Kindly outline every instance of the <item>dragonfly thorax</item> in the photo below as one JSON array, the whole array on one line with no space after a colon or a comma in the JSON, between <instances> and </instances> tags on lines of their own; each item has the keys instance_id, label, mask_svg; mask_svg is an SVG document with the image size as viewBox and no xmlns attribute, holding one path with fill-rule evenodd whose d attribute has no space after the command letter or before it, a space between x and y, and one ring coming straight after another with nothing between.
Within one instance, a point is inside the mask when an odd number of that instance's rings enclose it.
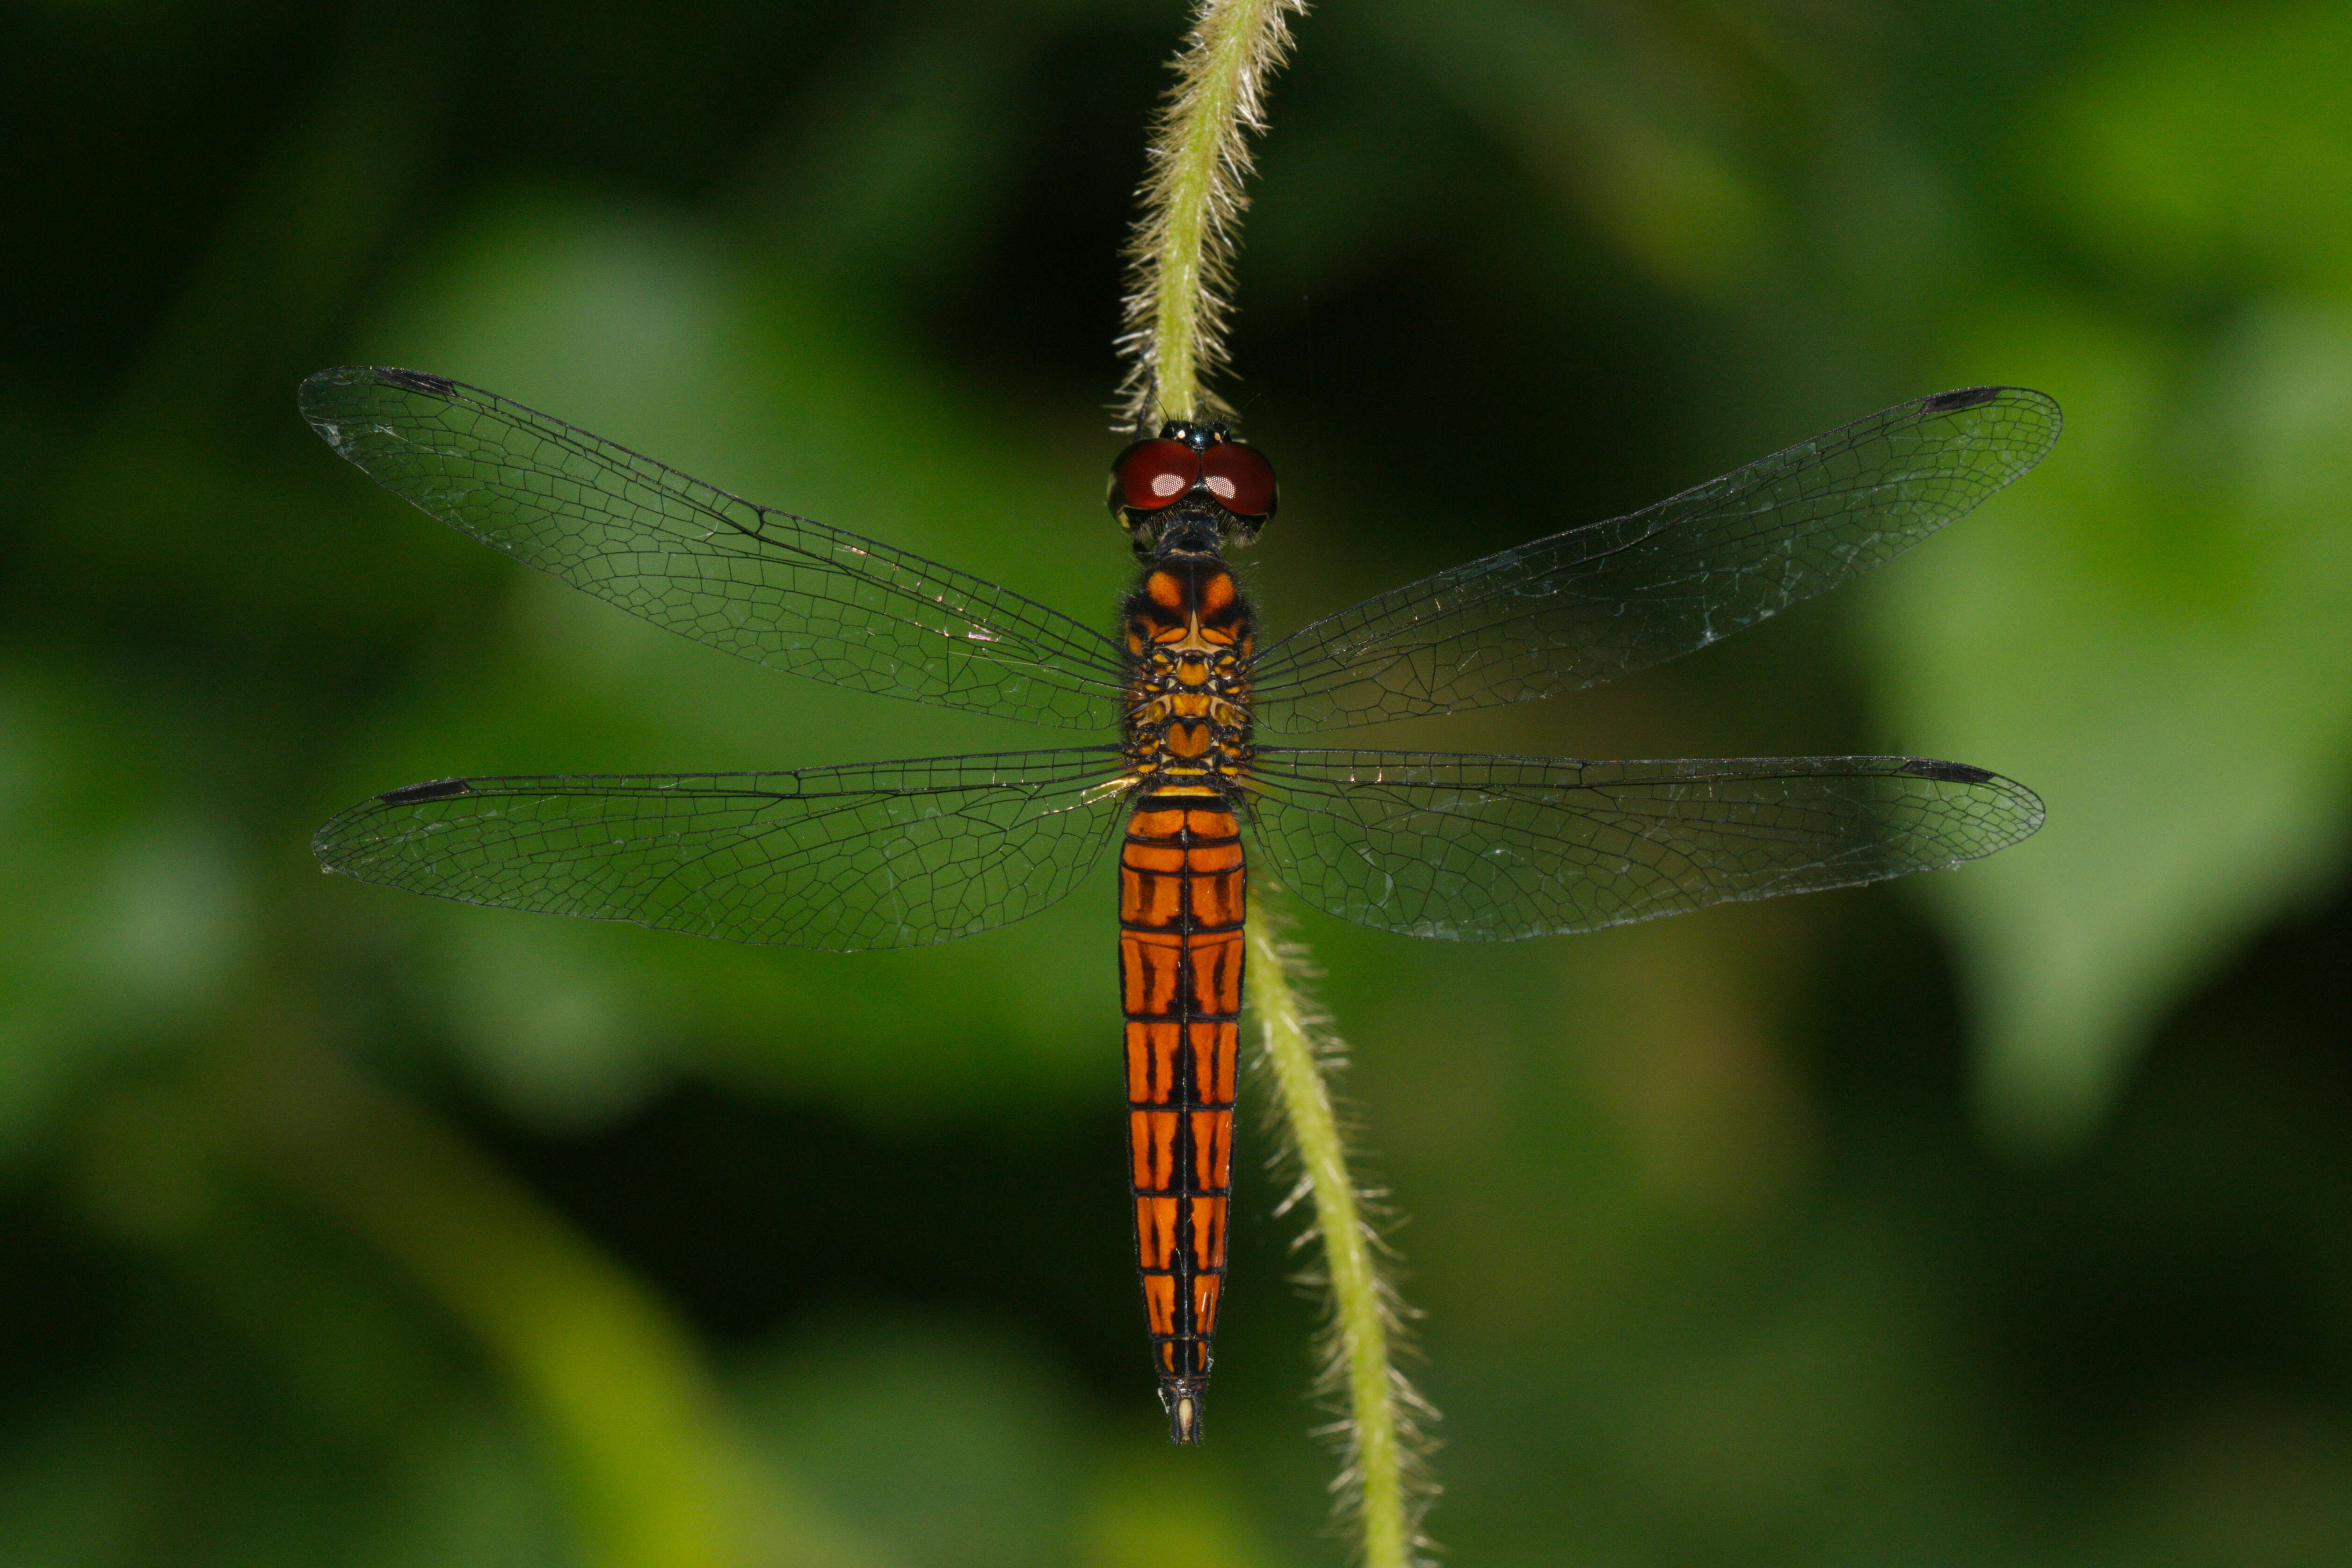
<instances>
[{"instance_id":1,"label":"dragonfly thorax","mask_svg":"<svg viewBox=\"0 0 2352 1568\"><path fill-rule=\"evenodd\" d=\"M1124 630L1130 668L1125 739L1130 766L1137 774L1162 784L1196 780L1214 787L1238 776L1248 765L1249 698L1248 662L1255 647L1251 608L1223 562L1213 553L1187 554L1159 559L1145 574L1125 605Z\"/></svg>"}]
</instances>

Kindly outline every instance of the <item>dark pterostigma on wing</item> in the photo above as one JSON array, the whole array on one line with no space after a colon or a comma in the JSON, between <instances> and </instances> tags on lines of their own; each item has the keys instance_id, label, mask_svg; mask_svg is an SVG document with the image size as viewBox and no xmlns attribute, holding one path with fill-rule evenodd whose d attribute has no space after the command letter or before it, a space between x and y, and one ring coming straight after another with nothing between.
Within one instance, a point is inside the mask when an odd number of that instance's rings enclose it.
<instances>
[{"instance_id":1,"label":"dark pterostigma on wing","mask_svg":"<svg viewBox=\"0 0 2352 1568\"><path fill-rule=\"evenodd\" d=\"M1307 902L1352 922L1423 938L1498 942L1597 929L1738 900L1852 886L1959 864L2014 845L2041 827L2043 805L2025 786L1980 768L1925 758L1861 757L1595 762L1382 751L1265 750L1259 751L1244 801L1257 862Z\"/></svg>"},{"instance_id":2,"label":"dark pterostigma on wing","mask_svg":"<svg viewBox=\"0 0 2352 1568\"><path fill-rule=\"evenodd\" d=\"M343 812L318 830L312 847L326 868L366 881L458 901L637 924L732 942L847 951L931 945L1024 919L1067 895L1111 842L1122 820L1121 758L1113 747L964 756L766 773L457 778L396 788Z\"/></svg>"},{"instance_id":3,"label":"dark pterostigma on wing","mask_svg":"<svg viewBox=\"0 0 2352 1568\"><path fill-rule=\"evenodd\" d=\"M1122 670L1118 649L1102 632L1000 586L867 538L755 504L536 411L457 382L409 370L348 366L314 374L299 389L303 416L333 448L393 491L469 536L660 626L767 667L835 685L1059 727L1108 730L1117 722Z\"/></svg>"},{"instance_id":4,"label":"dark pterostigma on wing","mask_svg":"<svg viewBox=\"0 0 2352 1568\"><path fill-rule=\"evenodd\" d=\"M1795 446L1631 515L1560 532L1395 589L1312 624L1265 649L1254 672L1254 722L1265 731L1288 732L1364 724L1526 700L1600 683L1699 648L1882 564L1967 512L2039 462L2061 431L2061 411L2047 395L2018 387L1975 387L1911 401Z\"/></svg>"}]
</instances>

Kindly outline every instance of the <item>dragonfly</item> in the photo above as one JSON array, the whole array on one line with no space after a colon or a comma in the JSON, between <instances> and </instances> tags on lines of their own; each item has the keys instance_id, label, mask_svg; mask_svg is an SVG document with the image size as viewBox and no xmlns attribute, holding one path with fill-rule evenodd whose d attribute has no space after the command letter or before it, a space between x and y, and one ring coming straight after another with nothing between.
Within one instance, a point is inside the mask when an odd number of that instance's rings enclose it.
<instances>
[{"instance_id":1,"label":"dragonfly","mask_svg":"<svg viewBox=\"0 0 2352 1568\"><path fill-rule=\"evenodd\" d=\"M1249 876L1255 871L1343 921L1422 939L1518 941L1951 867L2019 843L2042 824L2042 803L2024 785L1972 764L1908 756L1616 761L1271 745L1264 737L1461 712L1592 686L1702 647L1881 564L1973 509L2041 460L2062 426L2053 400L2022 387L1970 387L1903 403L1630 514L1556 533L1391 590L1266 642L1225 554L1255 540L1278 501L1271 459L1219 421L1170 420L1116 455L1107 500L1139 560L1136 581L1108 631L908 551L743 499L517 403L415 370L323 370L301 384L301 412L337 454L458 531L659 626L769 668L855 689L1094 734L1091 745L753 773L446 778L390 790L334 816L313 840L322 867L364 881L465 902L621 921L728 941L850 952L935 944L1019 921L1061 900L1114 853L1133 1234L1152 1363L1174 1442L1197 1443L1225 1273Z\"/></svg>"}]
</instances>

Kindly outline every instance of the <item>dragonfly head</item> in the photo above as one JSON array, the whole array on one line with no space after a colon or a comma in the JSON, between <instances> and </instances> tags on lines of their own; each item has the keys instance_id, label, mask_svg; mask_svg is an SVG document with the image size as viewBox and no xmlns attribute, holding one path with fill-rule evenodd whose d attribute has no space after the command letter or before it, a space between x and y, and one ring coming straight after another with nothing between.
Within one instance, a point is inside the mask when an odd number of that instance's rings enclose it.
<instances>
[{"instance_id":1,"label":"dragonfly head","mask_svg":"<svg viewBox=\"0 0 2352 1568\"><path fill-rule=\"evenodd\" d=\"M1277 489L1272 464L1257 448L1236 440L1226 425L1173 419L1162 426L1157 437L1135 442L1119 453L1111 466L1107 501L1113 515L1132 537L1137 553L1147 558L1173 552L1210 552L1249 544L1276 509Z\"/></svg>"}]
</instances>

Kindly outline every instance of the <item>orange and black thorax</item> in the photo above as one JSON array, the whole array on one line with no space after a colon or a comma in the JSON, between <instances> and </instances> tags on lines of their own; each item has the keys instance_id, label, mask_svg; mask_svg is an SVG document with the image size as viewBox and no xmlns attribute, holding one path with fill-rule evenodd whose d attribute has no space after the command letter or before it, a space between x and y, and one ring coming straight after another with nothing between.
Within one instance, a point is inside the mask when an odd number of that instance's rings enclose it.
<instances>
[{"instance_id":1,"label":"orange and black thorax","mask_svg":"<svg viewBox=\"0 0 2352 1568\"><path fill-rule=\"evenodd\" d=\"M1249 720L1248 663L1254 652L1253 614L1228 566L1213 550L1168 551L1153 560L1124 605L1123 627L1129 665L1125 741L1130 768L1148 784L1198 782L1215 787L1238 778L1247 767Z\"/></svg>"},{"instance_id":2,"label":"orange and black thorax","mask_svg":"<svg viewBox=\"0 0 2352 1568\"><path fill-rule=\"evenodd\" d=\"M1177 1441L1195 1441L1225 1268L1235 1075L1244 948L1245 875L1234 801L1249 763L1246 662L1252 650L1251 611L1225 564L1213 549L1160 551L1125 605L1131 694L1125 739L1136 797L1120 865L1120 958L1129 1125L1130 1184L1135 1201L1138 1251L1153 1356Z\"/></svg>"}]
</instances>

